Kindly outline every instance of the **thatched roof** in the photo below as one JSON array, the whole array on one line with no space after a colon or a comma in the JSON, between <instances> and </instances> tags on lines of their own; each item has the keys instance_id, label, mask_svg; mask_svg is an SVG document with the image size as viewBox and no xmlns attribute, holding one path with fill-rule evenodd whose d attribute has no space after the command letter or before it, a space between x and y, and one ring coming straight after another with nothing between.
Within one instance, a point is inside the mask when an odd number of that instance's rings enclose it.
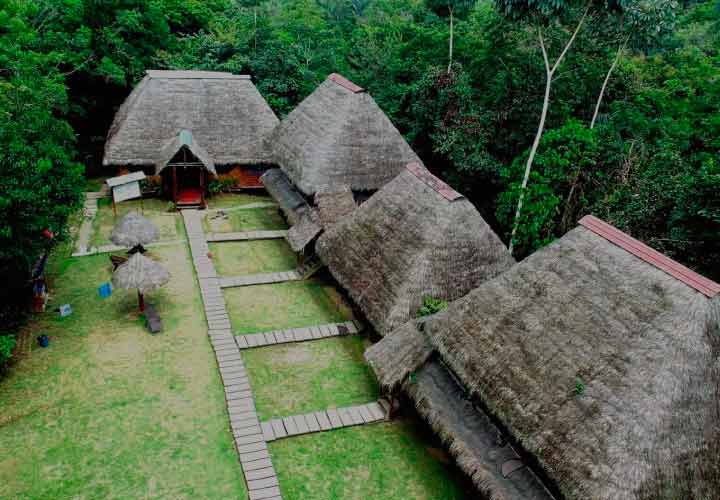
<instances>
[{"instance_id":1,"label":"thatched roof","mask_svg":"<svg viewBox=\"0 0 720 500\"><path fill-rule=\"evenodd\" d=\"M333 73L276 127L267 140L268 148L272 149L274 161L282 168L304 194L312 195L323 187L347 185L354 190L375 190L387 183L409 162L420 161L402 136L367 92L340 76Z\"/></svg>"},{"instance_id":2,"label":"thatched roof","mask_svg":"<svg viewBox=\"0 0 720 500\"><path fill-rule=\"evenodd\" d=\"M126 165L146 166L154 165L159 161L161 151L183 129L191 131L196 141L203 146L216 165L259 164L270 162L270 155L264 146L263 139L279 122L268 105L251 82L249 76L215 72L193 71L147 71L143 80L137 85L117 112L107 138L103 165Z\"/></svg>"},{"instance_id":3,"label":"thatched roof","mask_svg":"<svg viewBox=\"0 0 720 500\"><path fill-rule=\"evenodd\" d=\"M319 239L316 246L318 254L338 281L347 291L379 333L383 334L412 318L421 306L424 295L446 300L457 299L482 283L512 266L514 261L505 247L470 202L453 191L419 165L412 165L406 169L352 213L327 230Z\"/></svg>"},{"instance_id":4,"label":"thatched roof","mask_svg":"<svg viewBox=\"0 0 720 500\"><path fill-rule=\"evenodd\" d=\"M170 139L160 152L157 160L155 164L155 173L158 174L175 158L179 156L183 156L183 149L185 149L201 163L212 175L217 175L214 161L209 154L194 138L191 131L187 130L181 130L175 136Z\"/></svg>"},{"instance_id":5,"label":"thatched roof","mask_svg":"<svg viewBox=\"0 0 720 500\"><path fill-rule=\"evenodd\" d=\"M298 222L289 229L286 238L293 251L300 252L304 250L321 233L323 229L319 221L316 209L309 209L301 216Z\"/></svg>"},{"instance_id":6,"label":"thatched roof","mask_svg":"<svg viewBox=\"0 0 720 500\"><path fill-rule=\"evenodd\" d=\"M538 468L563 497L609 500L646 500L660 498L713 498L720 489L720 287L669 260L660 259L641 243L591 220L494 279L487 282L425 322L422 334L475 401L503 424L511 440L535 458ZM396 386L405 373L423 369L417 357L393 354L394 345L368 350L368 358L387 386ZM512 498L495 489L493 498ZM391 365L404 362L403 369Z\"/></svg>"},{"instance_id":7,"label":"thatched roof","mask_svg":"<svg viewBox=\"0 0 720 500\"><path fill-rule=\"evenodd\" d=\"M303 215L309 212L310 207L305 199L288 178L282 170L277 168L269 170L262 175L260 180L268 192L278 204L291 225L295 225L299 222Z\"/></svg>"},{"instance_id":8,"label":"thatched roof","mask_svg":"<svg viewBox=\"0 0 720 500\"><path fill-rule=\"evenodd\" d=\"M136 212L130 212L121 219L114 227L111 234L110 240L117 245L125 247L134 247L138 245L145 245L154 241L158 238L158 229L151 221Z\"/></svg>"},{"instance_id":9,"label":"thatched roof","mask_svg":"<svg viewBox=\"0 0 720 500\"><path fill-rule=\"evenodd\" d=\"M337 222L344 217L352 213L357 207L352 192L348 186L338 186L334 188L325 188L315 193L315 203L318 207L319 217L323 226L326 227Z\"/></svg>"},{"instance_id":10,"label":"thatched roof","mask_svg":"<svg viewBox=\"0 0 720 500\"><path fill-rule=\"evenodd\" d=\"M116 288L129 289L136 289L141 293L145 293L161 286L168 282L170 278L168 271L160 264L137 252L130 257L127 261L119 266L112 275L112 283Z\"/></svg>"}]
</instances>

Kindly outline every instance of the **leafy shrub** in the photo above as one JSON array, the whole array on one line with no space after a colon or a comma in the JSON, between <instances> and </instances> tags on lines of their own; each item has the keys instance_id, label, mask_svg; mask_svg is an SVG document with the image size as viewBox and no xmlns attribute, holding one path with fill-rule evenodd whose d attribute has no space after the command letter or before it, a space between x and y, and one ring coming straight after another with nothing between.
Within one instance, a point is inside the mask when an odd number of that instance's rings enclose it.
<instances>
[{"instance_id":1,"label":"leafy shrub","mask_svg":"<svg viewBox=\"0 0 720 500\"><path fill-rule=\"evenodd\" d=\"M2 368L12 356L12 352L16 344L16 340L14 335L0 335L0 368Z\"/></svg>"},{"instance_id":2,"label":"leafy shrub","mask_svg":"<svg viewBox=\"0 0 720 500\"><path fill-rule=\"evenodd\" d=\"M436 299L430 296L424 296L423 299L423 306L418 310L419 315L424 317L432 315L445 309L448 307L448 303L444 300Z\"/></svg>"}]
</instances>

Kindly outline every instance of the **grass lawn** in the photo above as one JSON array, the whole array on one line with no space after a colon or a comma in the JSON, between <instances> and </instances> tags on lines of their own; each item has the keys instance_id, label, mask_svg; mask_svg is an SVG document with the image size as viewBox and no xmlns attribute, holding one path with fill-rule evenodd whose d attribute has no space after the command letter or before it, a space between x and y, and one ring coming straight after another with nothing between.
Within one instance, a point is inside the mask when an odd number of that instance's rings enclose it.
<instances>
[{"instance_id":1,"label":"grass lawn","mask_svg":"<svg viewBox=\"0 0 720 500\"><path fill-rule=\"evenodd\" d=\"M331 499L356 500L374 499L393 500L445 500L473 498L472 494L464 493L464 484L456 469L446 464L447 459L441 449L434 448L424 434L407 421L401 419L388 423L382 423L342 429L279 440L269 444L283 496L286 500L327 500Z\"/></svg>"},{"instance_id":2,"label":"grass lawn","mask_svg":"<svg viewBox=\"0 0 720 500\"><path fill-rule=\"evenodd\" d=\"M371 402L378 398L379 390L376 381L363 357L363 352L367 346L364 337L352 336L326 339L247 350L243 354L253 389L261 420L292 415L331 408Z\"/></svg>"},{"instance_id":3,"label":"grass lawn","mask_svg":"<svg viewBox=\"0 0 720 500\"><path fill-rule=\"evenodd\" d=\"M207 214L203 221L205 231L213 233L238 232L260 230L283 230L288 228L286 223L278 208L274 207L269 207L229 211L223 216L211 213Z\"/></svg>"},{"instance_id":4,"label":"grass lawn","mask_svg":"<svg viewBox=\"0 0 720 500\"><path fill-rule=\"evenodd\" d=\"M208 209L221 209L254 203L272 203L273 199L263 190L258 190L257 192L237 193L223 193L206 198Z\"/></svg>"},{"instance_id":5,"label":"grass lawn","mask_svg":"<svg viewBox=\"0 0 720 500\"><path fill-rule=\"evenodd\" d=\"M209 247L213 255L213 262L218 273L222 276L234 276L270 272L288 271L296 268L298 263L294 253L284 239L266 240L210 243Z\"/></svg>"},{"instance_id":6,"label":"grass lawn","mask_svg":"<svg viewBox=\"0 0 720 500\"><path fill-rule=\"evenodd\" d=\"M137 211L154 223L158 229L159 233L158 241L178 239L182 233L182 220L179 212L167 212L168 201L154 198L142 200L142 206L140 200L129 200L117 204L117 219L113 216L112 202L109 197L98 200L98 211L93 223L93 231L89 246L99 246L112 244L109 238L115 223L131 211Z\"/></svg>"},{"instance_id":7,"label":"grass lawn","mask_svg":"<svg viewBox=\"0 0 720 500\"><path fill-rule=\"evenodd\" d=\"M229 429L222 385L208 338L199 295L187 247L181 244L153 249L150 254L169 268L173 280L162 289L148 294L147 300L157 306L165 325L165 331L155 337L148 334L138 313L135 293L117 289L109 299L99 299L96 287L111 277L107 255L70 259L54 257L49 270L54 277L49 312L40 315L27 327L32 337L45 333L52 338L48 349L35 348L0 381L0 498L26 499L159 498L246 498L244 483ZM62 303L71 303L75 313L62 319L52 310Z\"/></svg>"},{"instance_id":8,"label":"grass lawn","mask_svg":"<svg viewBox=\"0 0 720 500\"><path fill-rule=\"evenodd\" d=\"M85 191L88 192L97 192L101 190L107 178L108 177L103 176L99 177L94 177L86 178L86 182Z\"/></svg>"},{"instance_id":9,"label":"grass lawn","mask_svg":"<svg viewBox=\"0 0 720 500\"><path fill-rule=\"evenodd\" d=\"M242 334L332 323L352 319L352 312L335 288L317 279L303 281L231 288L224 289L224 294L234 334Z\"/></svg>"}]
</instances>

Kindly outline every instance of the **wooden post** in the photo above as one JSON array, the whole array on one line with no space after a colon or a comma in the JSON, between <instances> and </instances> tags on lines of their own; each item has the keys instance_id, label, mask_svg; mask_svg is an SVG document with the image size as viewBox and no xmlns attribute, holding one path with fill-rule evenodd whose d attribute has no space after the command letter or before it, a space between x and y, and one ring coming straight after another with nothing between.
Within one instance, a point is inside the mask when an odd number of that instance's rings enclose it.
<instances>
[{"instance_id":1,"label":"wooden post","mask_svg":"<svg viewBox=\"0 0 720 500\"><path fill-rule=\"evenodd\" d=\"M201 200L201 204L204 209L205 207L205 179L206 173L205 168L201 167L199 168L200 172L200 182Z\"/></svg>"},{"instance_id":2,"label":"wooden post","mask_svg":"<svg viewBox=\"0 0 720 500\"><path fill-rule=\"evenodd\" d=\"M140 312L144 312L145 308L144 298L143 294L138 291L138 296L139 308Z\"/></svg>"},{"instance_id":3,"label":"wooden post","mask_svg":"<svg viewBox=\"0 0 720 500\"><path fill-rule=\"evenodd\" d=\"M114 217L116 220L117 216L116 204L114 196L114 192L111 192L112 202ZM114 191L114 188L113 189Z\"/></svg>"}]
</instances>

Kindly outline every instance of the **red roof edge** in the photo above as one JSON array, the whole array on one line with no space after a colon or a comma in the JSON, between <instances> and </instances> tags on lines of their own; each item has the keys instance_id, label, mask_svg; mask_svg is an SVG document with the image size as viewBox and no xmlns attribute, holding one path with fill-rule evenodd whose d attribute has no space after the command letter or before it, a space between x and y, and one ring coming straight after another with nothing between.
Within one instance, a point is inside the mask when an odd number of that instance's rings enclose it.
<instances>
[{"instance_id":1,"label":"red roof edge","mask_svg":"<svg viewBox=\"0 0 720 500\"><path fill-rule=\"evenodd\" d=\"M406 169L427 185L449 201L453 201L464 197L463 196L448 185L430 172L423 166L417 162L413 162L406 165Z\"/></svg>"},{"instance_id":2,"label":"red roof edge","mask_svg":"<svg viewBox=\"0 0 720 500\"><path fill-rule=\"evenodd\" d=\"M336 73L332 73L328 78L328 79L341 86L354 93L359 93L365 91L365 89L355 84L341 75Z\"/></svg>"},{"instance_id":3,"label":"red roof edge","mask_svg":"<svg viewBox=\"0 0 720 500\"><path fill-rule=\"evenodd\" d=\"M653 249L602 220L591 215L582 218L578 223L581 225L653 266L663 271L696 290L711 298L720 293L720 284L716 283L709 279L704 277Z\"/></svg>"}]
</instances>

